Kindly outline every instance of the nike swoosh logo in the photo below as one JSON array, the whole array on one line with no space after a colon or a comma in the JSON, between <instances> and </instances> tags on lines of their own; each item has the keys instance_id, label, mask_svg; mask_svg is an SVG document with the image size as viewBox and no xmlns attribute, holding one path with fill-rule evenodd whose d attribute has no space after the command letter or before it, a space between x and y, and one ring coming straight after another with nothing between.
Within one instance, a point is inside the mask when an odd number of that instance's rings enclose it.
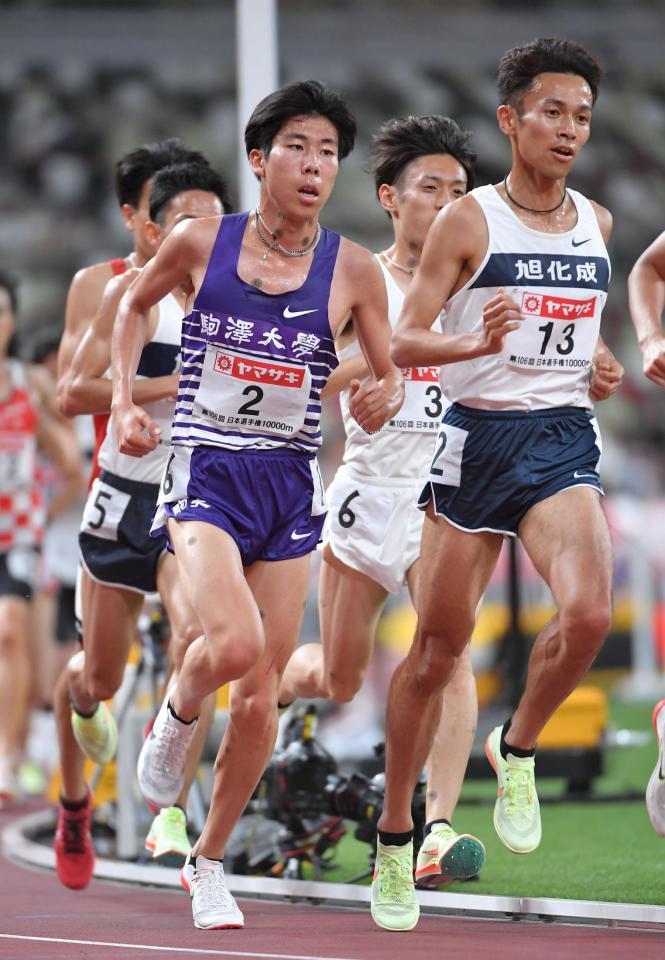
<instances>
[{"instance_id":1,"label":"nike swoosh logo","mask_svg":"<svg viewBox=\"0 0 665 960\"><path fill-rule=\"evenodd\" d=\"M576 470L574 473L574 478L588 478L597 479L596 474L592 473L584 472L580 472Z\"/></svg>"},{"instance_id":2,"label":"nike swoosh logo","mask_svg":"<svg viewBox=\"0 0 665 960\"><path fill-rule=\"evenodd\" d=\"M297 540L306 538L312 535L312 531L303 534L299 534L295 531L293 531L291 535L291 539L293 540Z\"/></svg>"},{"instance_id":3,"label":"nike swoosh logo","mask_svg":"<svg viewBox=\"0 0 665 960\"><path fill-rule=\"evenodd\" d=\"M304 310L298 311L291 311L288 305L283 312L283 318L288 319L294 318L315 312L318 312L318 308Z\"/></svg>"},{"instance_id":4,"label":"nike swoosh logo","mask_svg":"<svg viewBox=\"0 0 665 960\"><path fill-rule=\"evenodd\" d=\"M590 241L591 238L586 238L585 240L579 241L575 241L575 239L570 240L573 246L574 247L578 247Z\"/></svg>"}]
</instances>

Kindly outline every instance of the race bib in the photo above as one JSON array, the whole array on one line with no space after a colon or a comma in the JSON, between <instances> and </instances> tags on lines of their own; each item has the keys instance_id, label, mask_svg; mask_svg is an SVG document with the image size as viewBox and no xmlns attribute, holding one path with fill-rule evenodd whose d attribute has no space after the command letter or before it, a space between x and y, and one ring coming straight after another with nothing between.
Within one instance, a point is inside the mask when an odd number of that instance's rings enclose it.
<instances>
[{"instance_id":1,"label":"race bib","mask_svg":"<svg viewBox=\"0 0 665 960\"><path fill-rule=\"evenodd\" d=\"M599 292L591 294L581 293L573 297L566 297L541 291L529 291L521 287L511 289L510 294L521 308L520 327L505 337L501 356L507 364L514 368L578 373L591 365L599 333L603 294Z\"/></svg>"},{"instance_id":2,"label":"race bib","mask_svg":"<svg viewBox=\"0 0 665 960\"><path fill-rule=\"evenodd\" d=\"M117 541L118 527L130 500L130 495L105 483L98 477L94 482L84 508L81 525L80 532L108 540Z\"/></svg>"},{"instance_id":3,"label":"race bib","mask_svg":"<svg viewBox=\"0 0 665 960\"><path fill-rule=\"evenodd\" d=\"M0 434L0 489L6 492L10 492L31 486L33 482L33 476L35 452L35 443L34 438L15 433L11 433L4 435Z\"/></svg>"},{"instance_id":4,"label":"race bib","mask_svg":"<svg viewBox=\"0 0 665 960\"><path fill-rule=\"evenodd\" d=\"M200 382L193 408L195 415L214 424L222 429L239 430L245 433L260 433L288 438L296 434L304 424L311 388L311 374L307 364L278 359L264 359L225 350L222 346L208 343Z\"/></svg>"},{"instance_id":5,"label":"race bib","mask_svg":"<svg viewBox=\"0 0 665 960\"><path fill-rule=\"evenodd\" d=\"M439 382L439 367L410 367L402 369L405 389L404 401L402 407L386 425L387 431L402 432L436 432L439 428L444 406L442 391Z\"/></svg>"},{"instance_id":6,"label":"race bib","mask_svg":"<svg viewBox=\"0 0 665 960\"><path fill-rule=\"evenodd\" d=\"M461 470L463 453L468 431L445 423L441 427L436 440L435 449L430 469L429 482L452 486L459 487L461 482Z\"/></svg>"}]
</instances>

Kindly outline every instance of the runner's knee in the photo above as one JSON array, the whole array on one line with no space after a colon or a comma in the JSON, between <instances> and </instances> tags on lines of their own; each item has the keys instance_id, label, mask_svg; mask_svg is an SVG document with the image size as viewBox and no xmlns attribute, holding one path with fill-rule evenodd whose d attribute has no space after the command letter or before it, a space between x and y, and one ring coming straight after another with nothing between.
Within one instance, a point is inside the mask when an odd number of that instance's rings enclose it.
<instances>
[{"instance_id":1,"label":"runner's knee","mask_svg":"<svg viewBox=\"0 0 665 960\"><path fill-rule=\"evenodd\" d=\"M10 625L6 624L0 629L0 657L12 660L19 656L24 655L27 649L26 639L20 632L15 630Z\"/></svg>"},{"instance_id":2,"label":"runner's knee","mask_svg":"<svg viewBox=\"0 0 665 960\"><path fill-rule=\"evenodd\" d=\"M220 685L229 681L239 679L247 674L256 664L263 653L264 643L262 636L248 633L236 628L227 628L211 631L206 634L209 653L209 662L212 678Z\"/></svg>"},{"instance_id":3,"label":"runner's knee","mask_svg":"<svg viewBox=\"0 0 665 960\"><path fill-rule=\"evenodd\" d=\"M122 682L124 671L124 663L120 666L111 666L104 664L93 664L90 668L86 667L84 677L86 690L90 698L96 701L105 701L111 699L117 692Z\"/></svg>"},{"instance_id":4,"label":"runner's knee","mask_svg":"<svg viewBox=\"0 0 665 960\"><path fill-rule=\"evenodd\" d=\"M461 654L464 648L460 648L454 637L442 636L440 632L435 634L423 632L419 630L409 655L409 659L419 687L423 693L434 693L446 686L456 669Z\"/></svg>"},{"instance_id":5,"label":"runner's knee","mask_svg":"<svg viewBox=\"0 0 665 960\"><path fill-rule=\"evenodd\" d=\"M328 694L331 700L340 703L347 703L352 701L362 686L364 671L358 671L352 674L328 674L327 681Z\"/></svg>"},{"instance_id":6,"label":"runner's knee","mask_svg":"<svg viewBox=\"0 0 665 960\"><path fill-rule=\"evenodd\" d=\"M238 730L242 731L243 737L255 744L264 742L266 737L276 737L278 718L275 695L266 689L247 696L243 696L236 692L230 699L230 712L231 720Z\"/></svg>"},{"instance_id":7,"label":"runner's knee","mask_svg":"<svg viewBox=\"0 0 665 960\"><path fill-rule=\"evenodd\" d=\"M587 600L581 597L579 600L563 607L560 611L560 619L563 632L567 639L573 641L578 648L583 650L591 648L595 650L602 644L610 629L612 620L611 604L609 600Z\"/></svg>"}]
</instances>

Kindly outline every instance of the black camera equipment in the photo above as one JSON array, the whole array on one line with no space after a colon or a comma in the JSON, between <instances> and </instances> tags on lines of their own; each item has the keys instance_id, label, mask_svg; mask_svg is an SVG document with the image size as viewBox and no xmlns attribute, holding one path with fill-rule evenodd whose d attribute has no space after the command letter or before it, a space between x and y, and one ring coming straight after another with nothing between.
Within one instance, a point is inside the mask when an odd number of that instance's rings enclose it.
<instances>
[{"instance_id":1,"label":"black camera equipment","mask_svg":"<svg viewBox=\"0 0 665 960\"><path fill-rule=\"evenodd\" d=\"M284 745L274 755L260 782L251 805L251 811L281 825L277 831L275 861L269 869L273 875L302 877L304 864L311 864L315 879L331 867L338 842L347 831L344 820L357 823L354 837L370 845L368 870L348 882L356 882L373 870L377 835L376 825L382 809L384 794L384 776L381 772L371 779L358 772L346 777L339 773L336 761L316 738L317 717L315 705L296 708L285 730ZM421 832L425 821L425 785L420 782L415 793L412 808L416 836ZM383 744L374 749L378 757L383 755ZM236 873L241 865L235 858L232 868Z\"/></svg>"}]
</instances>

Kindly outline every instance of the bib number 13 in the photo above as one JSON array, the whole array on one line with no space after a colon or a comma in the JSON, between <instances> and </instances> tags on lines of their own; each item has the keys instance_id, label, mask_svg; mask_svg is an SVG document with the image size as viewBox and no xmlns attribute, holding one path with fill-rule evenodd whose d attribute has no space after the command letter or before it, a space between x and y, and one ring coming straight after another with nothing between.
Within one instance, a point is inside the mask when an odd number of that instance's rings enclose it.
<instances>
[{"instance_id":1,"label":"bib number 13","mask_svg":"<svg viewBox=\"0 0 665 960\"><path fill-rule=\"evenodd\" d=\"M571 323L564 327L562 334L562 338L555 348L558 354L565 356L570 354L574 349L573 335L575 331L575 324ZM540 356L544 355L550 340L554 327L554 322L550 321L537 329L543 333L543 339L540 350Z\"/></svg>"}]
</instances>

